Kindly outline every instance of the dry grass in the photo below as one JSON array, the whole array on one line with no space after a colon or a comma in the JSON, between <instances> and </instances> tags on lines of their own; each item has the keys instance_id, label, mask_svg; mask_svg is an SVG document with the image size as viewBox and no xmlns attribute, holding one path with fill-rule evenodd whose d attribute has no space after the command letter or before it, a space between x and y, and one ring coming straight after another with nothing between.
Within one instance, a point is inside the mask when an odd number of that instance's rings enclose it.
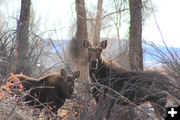
<instances>
[{"instance_id":1,"label":"dry grass","mask_svg":"<svg viewBox=\"0 0 180 120\"><path fill-rule=\"evenodd\" d=\"M16 84L16 86L20 86L15 88L14 87L14 83L19 83L19 81L15 78L14 80L8 81L4 84L1 86L0 93L0 119L5 119L14 120L18 119L27 120L39 119L40 120L46 119L50 116L48 114L52 114L51 118L54 119L58 118L64 120L87 120L92 119L90 120L101 119L105 119L106 115L107 113L108 115L108 107L115 98L110 94L106 94L106 96L101 104L97 105L91 94L89 90L83 91L80 86L85 86L85 85L90 87L94 85L95 84L87 83L80 79L76 81L74 93L71 100L66 100L65 104L58 112L58 116L54 115L49 109L45 108L42 112L38 109L27 106L25 102L23 100L23 94L28 94L26 93L25 93L21 90L22 88L20 84ZM138 106L134 105L134 107L121 106L121 105L115 103L112 108L112 110L110 114L110 118L107 120L114 120L123 119L121 120L136 119L140 120L149 119L156 119L156 117L153 111L154 110L148 111L153 108L149 105L145 106L145 105ZM122 99L126 101L126 98L119 93L115 91L118 95L117 97ZM172 101L174 101L174 99L171 95L171 100L168 104L172 104ZM84 93L90 93L85 98ZM97 83L99 85L103 87L106 87L114 91L106 86L101 85ZM135 104L129 101L127 101L131 104ZM36 115L33 113L37 113Z\"/></svg>"}]
</instances>

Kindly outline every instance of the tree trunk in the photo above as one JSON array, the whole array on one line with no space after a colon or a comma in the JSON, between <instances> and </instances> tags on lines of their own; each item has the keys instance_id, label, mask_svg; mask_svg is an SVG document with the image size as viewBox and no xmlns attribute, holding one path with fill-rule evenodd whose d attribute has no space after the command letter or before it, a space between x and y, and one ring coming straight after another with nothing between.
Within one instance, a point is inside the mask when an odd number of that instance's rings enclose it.
<instances>
[{"instance_id":1,"label":"tree trunk","mask_svg":"<svg viewBox=\"0 0 180 120\"><path fill-rule=\"evenodd\" d=\"M102 15L102 8L103 0L98 0L97 9L97 13L95 25L94 34L94 42L93 40L94 44L93 42L94 45L98 45L100 40L100 36L101 26L102 17L101 19Z\"/></svg>"},{"instance_id":2,"label":"tree trunk","mask_svg":"<svg viewBox=\"0 0 180 120\"><path fill-rule=\"evenodd\" d=\"M143 58L142 41L142 17L141 13L142 5L142 1L140 0L129 0L130 16L130 27L129 40L130 38L129 47L129 61L130 69L135 71L139 71L143 70Z\"/></svg>"},{"instance_id":3,"label":"tree trunk","mask_svg":"<svg viewBox=\"0 0 180 120\"><path fill-rule=\"evenodd\" d=\"M80 75L80 79L84 82L88 83L88 68L87 70L88 57L87 48L86 50L83 46L83 42L84 40L88 40L87 28L86 19L86 13L84 0L75 0L77 16L77 29L75 37L71 40L70 45L70 51L69 51L72 58L72 60L77 70L79 70L81 74ZM83 97L81 98L87 98L85 97L89 96L87 92L81 92L83 91L87 91L89 89L87 85L85 84L79 84L77 90L79 95L79 92Z\"/></svg>"},{"instance_id":4,"label":"tree trunk","mask_svg":"<svg viewBox=\"0 0 180 120\"><path fill-rule=\"evenodd\" d=\"M87 51L84 47L83 49L82 43L83 45L83 40L88 40L87 33L86 17L86 13L85 8L84 0L75 0L76 5L77 19L77 29L75 37L71 40L69 48L70 57L74 60L73 61L77 63L82 62L87 64L87 60L85 60L85 56L87 56Z\"/></svg>"},{"instance_id":5,"label":"tree trunk","mask_svg":"<svg viewBox=\"0 0 180 120\"><path fill-rule=\"evenodd\" d=\"M29 29L28 31L29 26L30 14L30 10L31 0L22 0L21 2L21 6L20 17L17 24L17 38L16 43L17 47L16 54L16 59L15 63L16 67L15 69L16 73L24 72L22 73L26 74L30 74L29 73L27 62L27 58L26 60L28 49L28 37Z\"/></svg>"},{"instance_id":6,"label":"tree trunk","mask_svg":"<svg viewBox=\"0 0 180 120\"><path fill-rule=\"evenodd\" d=\"M84 0L76 0L76 5L77 19L77 29L76 36L77 40L78 40L82 43L83 40L87 40L87 31L86 18L86 14Z\"/></svg>"}]
</instances>

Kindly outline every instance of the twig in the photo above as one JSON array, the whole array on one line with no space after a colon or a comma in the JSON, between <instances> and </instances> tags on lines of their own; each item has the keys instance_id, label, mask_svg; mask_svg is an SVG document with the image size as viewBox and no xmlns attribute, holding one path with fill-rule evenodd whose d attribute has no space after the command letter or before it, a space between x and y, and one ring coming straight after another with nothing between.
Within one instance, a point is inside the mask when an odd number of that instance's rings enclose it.
<instances>
[{"instance_id":1,"label":"twig","mask_svg":"<svg viewBox=\"0 0 180 120\"><path fill-rule=\"evenodd\" d=\"M71 71L73 73L71 69L68 64L66 64L62 58L57 50L57 49L52 40L50 39L49 39L51 42L57 54L60 59L64 64L68 70L66 71Z\"/></svg>"}]
</instances>

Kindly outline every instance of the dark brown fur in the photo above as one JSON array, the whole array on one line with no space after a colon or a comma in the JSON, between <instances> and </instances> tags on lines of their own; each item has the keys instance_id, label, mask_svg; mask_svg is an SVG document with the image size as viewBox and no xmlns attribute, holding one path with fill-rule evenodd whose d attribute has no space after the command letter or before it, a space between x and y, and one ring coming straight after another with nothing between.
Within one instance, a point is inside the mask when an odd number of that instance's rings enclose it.
<instances>
[{"instance_id":1,"label":"dark brown fur","mask_svg":"<svg viewBox=\"0 0 180 120\"><path fill-rule=\"evenodd\" d=\"M107 44L107 39L106 41L102 41L98 47L96 46L91 46L91 45L89 41L85 41L84 44L84 48L88 48L89 56L89 72L91 79L92 82L97 82L103 85L107 86L120 93L132 102L136 104L137 105L143 104L143 103L148 101L151 103L155 110L157 117L164 117L165 115L165 107L167 100L167 95L162 92L166 91L170 91L174 88L173 87L168 78L161 74L157 72L135 72L127 71L121 68L116 62L112 61L102 58L101 54L102 50L106 48ZM99 98L100 93L98 89L97 88L101 89L100 88L100 86L96 86L92 89L92 93L94 97L98 103L101 102ZM118 95L111 91L107 89L104 89L104 93L116 97L114 98L118 98ZM122 105L128 105L128 103L121 99L117 100L116 101L116 102ZM111 107L112 107L114 103L112 103ZM110 109L112 108L107 108Z\"/></svg>"},{"instance_id":2,"label":"dark brown fur","mask_svg":"<svg viewBox=\"0 0 180 120\"><path fill-rule=\"evenodd\" d=\"M44 76L38 79L33 78L20 74L13 76L11 77L18 77L20 80L23 86L23 87L26 91L30 91L30 94L26 96L25 95L25 100L29 106L31 106L39 108L44 108L45 106L49 106L51 107L53 112L56 113L57 113L58 108L60 108L64 103L66 98L70 98L73 92L74 84L74 80L79 77L80 72L78 71L71 75L67 75L66 71L63 68L61 71L61 75L60 73L55 73ZM37 100L34 99L37 98Z\"/></svg>"}]
</instances>

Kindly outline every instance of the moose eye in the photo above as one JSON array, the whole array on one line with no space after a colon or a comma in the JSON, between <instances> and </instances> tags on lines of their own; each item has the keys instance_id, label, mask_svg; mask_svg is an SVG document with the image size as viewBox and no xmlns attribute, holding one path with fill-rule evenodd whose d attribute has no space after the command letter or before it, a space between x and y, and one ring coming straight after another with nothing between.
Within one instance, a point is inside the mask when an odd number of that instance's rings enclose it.
<instances>
[{"instance_id":1,"label":"moose eye","mask_svg":"<svg viewBox=\"0 0 180 120\"><path fill-rule=\"evenodd\" d=\"M68 82L72 81L72 78L70 78L67 80Z\"/></svg>"}]
</instances>

